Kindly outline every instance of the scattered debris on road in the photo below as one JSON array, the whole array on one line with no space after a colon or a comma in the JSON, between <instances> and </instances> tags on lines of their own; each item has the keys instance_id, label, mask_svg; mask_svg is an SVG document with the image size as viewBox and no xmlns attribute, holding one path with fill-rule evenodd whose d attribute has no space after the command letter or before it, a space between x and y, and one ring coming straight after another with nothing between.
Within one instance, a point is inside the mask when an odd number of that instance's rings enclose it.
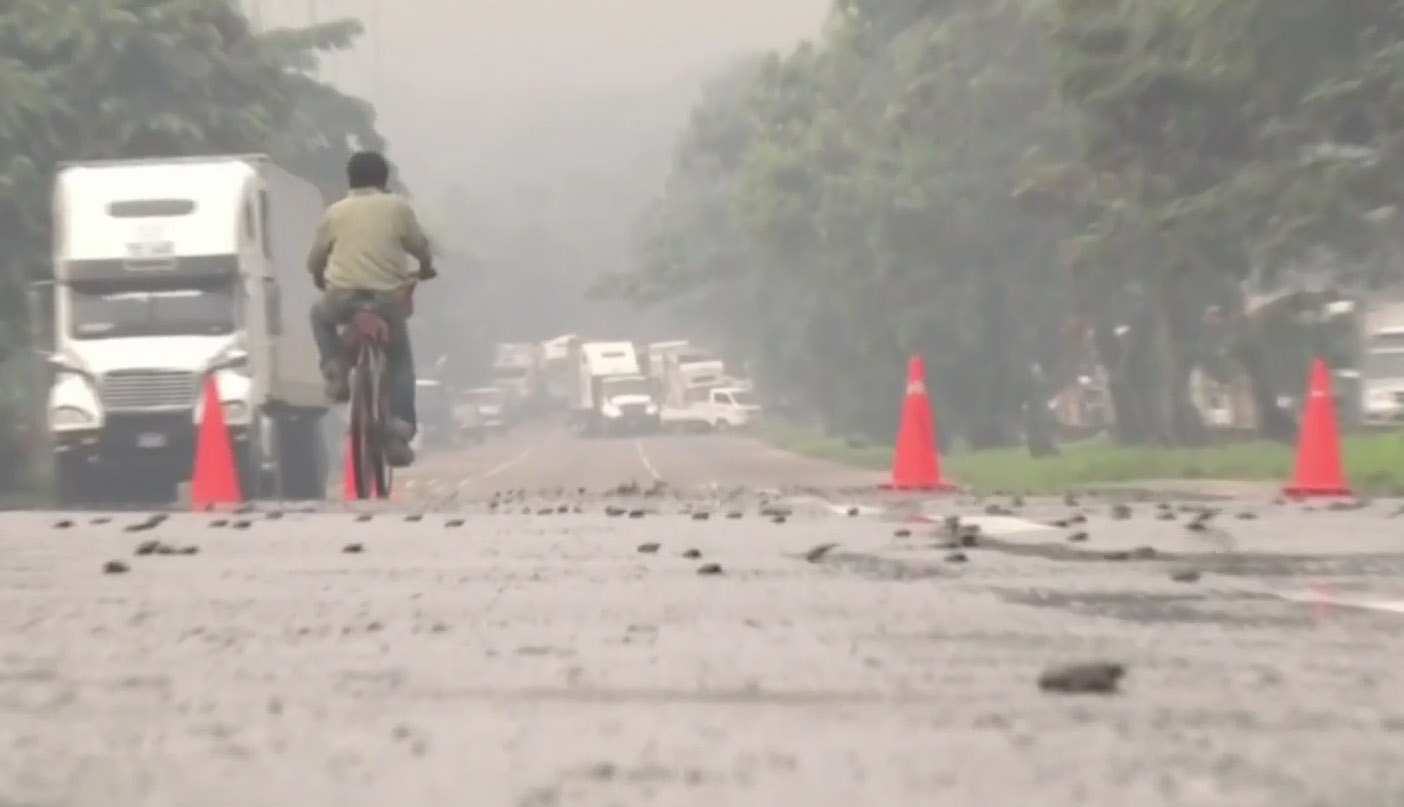
<instances>
[{"instance_id":1,"label":"scattered debris on road","mask_svg":"<svg viewBox=\"0 0 1404 807\"><path fill-rule=\"evenodd\" d=\"M1120 681L1126 672L1122 664L1103 662L1091 662L1063 665L1045 670L1038 679L1039 688L1043 691L1067 694L1110 694L1118 691Z\"/></svg>"}]
</instances>

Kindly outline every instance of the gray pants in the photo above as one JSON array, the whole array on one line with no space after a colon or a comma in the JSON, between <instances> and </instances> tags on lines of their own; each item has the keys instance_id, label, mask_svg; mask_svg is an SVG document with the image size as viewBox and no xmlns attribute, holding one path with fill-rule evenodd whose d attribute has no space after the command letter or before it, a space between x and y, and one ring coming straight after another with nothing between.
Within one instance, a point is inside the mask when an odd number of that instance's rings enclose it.
<instances>
[{"instance_id":1,"label":"gray pants","mask_svg":"<svg viewBox=\"0 0 1404 807\"><path fill-rule=\"evenodd\" d=\"M310 316L313 333L320 355L322 367L327 369L333 361L346 362L346 356L337 327L350 320L355 311L367 306L380 314L388 323L390 342L387 351L387 373L390 386L390 404L393 417L417 429L417 417L415 403L416 376L407 324L398 295L394 293L330 288L326 290L320 300L312 306Z\"/></svg>"}]
</instances>

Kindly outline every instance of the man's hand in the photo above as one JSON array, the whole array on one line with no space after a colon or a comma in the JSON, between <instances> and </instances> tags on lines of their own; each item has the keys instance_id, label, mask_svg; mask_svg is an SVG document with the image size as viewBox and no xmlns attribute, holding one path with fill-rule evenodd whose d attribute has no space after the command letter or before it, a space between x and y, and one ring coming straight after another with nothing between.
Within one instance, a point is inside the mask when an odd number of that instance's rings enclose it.
<instances>
[{"instance_id":1,"label":"man's hand","mask_svg":"<svg viewBox=\"0 0 1404 807\"><path fill-rule=\"evenodd\" d=\"M418 275L421 281L433 279L438 276L437 271L433 268L432 264L426 263L421 263L419 268Z\"/></svg>"}]
</instances>

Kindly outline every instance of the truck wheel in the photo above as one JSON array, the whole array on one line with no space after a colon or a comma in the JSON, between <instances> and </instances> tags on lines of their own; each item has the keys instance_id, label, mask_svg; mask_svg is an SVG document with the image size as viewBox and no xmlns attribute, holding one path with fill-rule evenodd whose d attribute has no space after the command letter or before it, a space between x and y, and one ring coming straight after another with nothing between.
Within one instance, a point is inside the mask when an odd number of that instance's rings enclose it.
<instances>
[{"instance_id":1,"label":"truck wheel","mask_svg":"<svg viewBox=\"0 0 1404 807\"><path fill-rule=\"evenodd\" d=\"M277 445L282 473L282 485L281 498L292 501L319 501L325 499L330 460L328 448L323 437L320 417L311 415L294 415L277 420Z\"/></svg>"},{"instance_id":2,"label":"truck wheel","mask_svg":"<svg viewBox=\"0 0 1404 807\"><path fill-rule=\"evenodd\" d=\"M56 506L63 509L70 509L79 507L91 501L90 478L84 463L68 460L60 460L55 463L54 472L54 494Z\"/></svg>"}]
</instances>

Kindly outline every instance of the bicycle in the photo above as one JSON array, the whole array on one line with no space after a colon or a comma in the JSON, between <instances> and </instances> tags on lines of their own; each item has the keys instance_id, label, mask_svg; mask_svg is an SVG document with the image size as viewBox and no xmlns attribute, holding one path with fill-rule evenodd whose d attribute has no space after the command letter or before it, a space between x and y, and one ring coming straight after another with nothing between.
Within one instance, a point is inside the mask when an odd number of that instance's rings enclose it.
<instances>
[{"instance_id":1,"label":"bicycle","mask_svg":"<svg viewBox=\"0 0 1404 807\"><path fill-rule=\"evenodd\" d=\"M340 330L350 369L348 377L350 395L349 431L355 492L357 499L386 498L390 496L393 473L385 452L385 440L391 427L390 388L386 376L389 325L380 313L363 303ZM406 316L412 313L414 282L401 291Z\"/></svg>"}]
</instances>

